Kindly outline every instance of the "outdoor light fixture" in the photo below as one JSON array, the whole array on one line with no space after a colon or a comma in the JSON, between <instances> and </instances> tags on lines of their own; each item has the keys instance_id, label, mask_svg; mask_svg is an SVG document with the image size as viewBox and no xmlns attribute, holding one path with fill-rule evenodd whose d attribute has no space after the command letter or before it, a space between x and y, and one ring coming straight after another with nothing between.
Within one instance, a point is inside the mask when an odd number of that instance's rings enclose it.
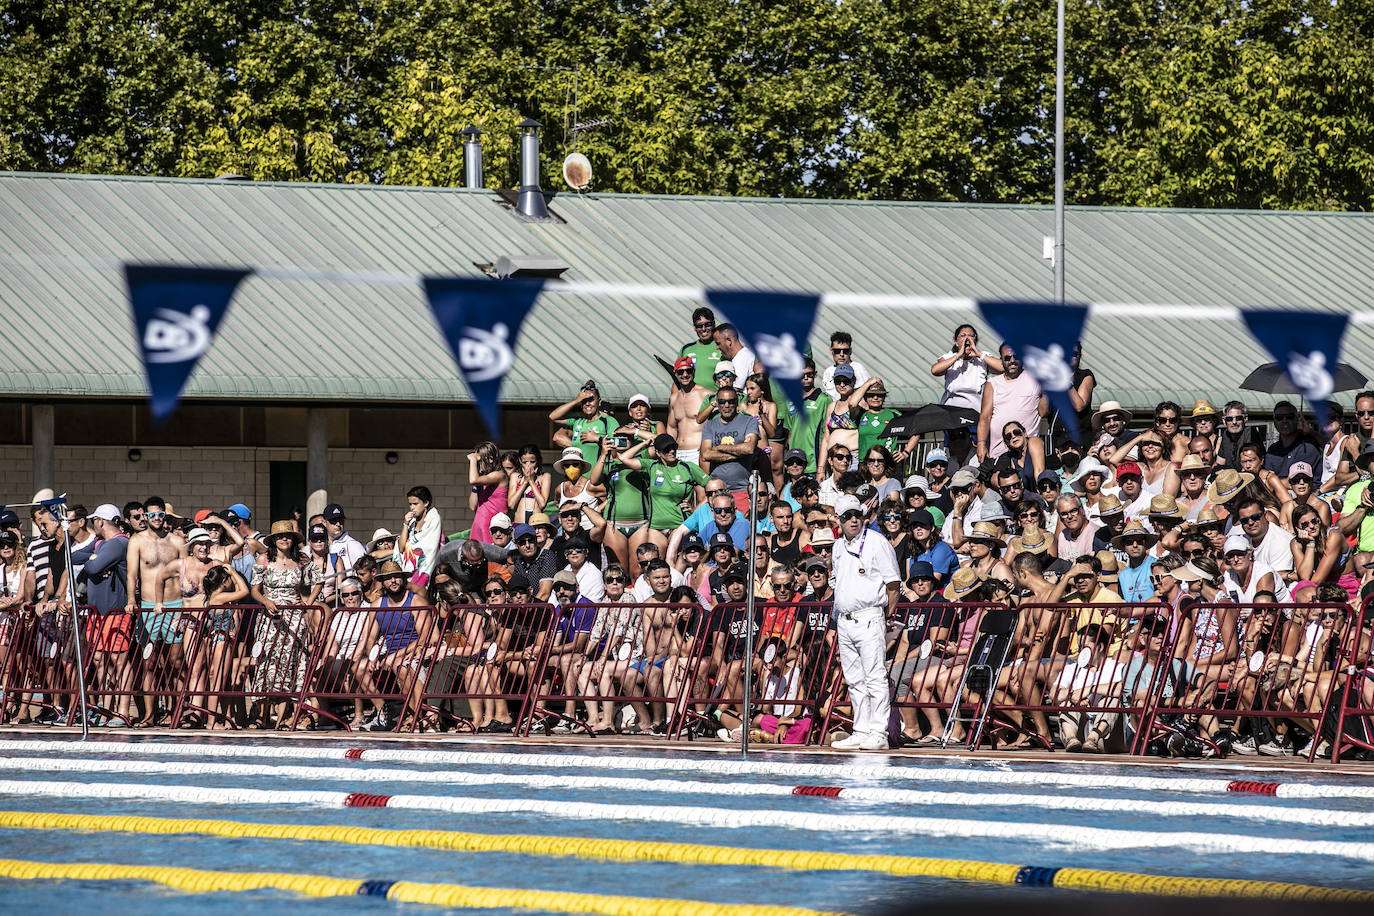
<instances>
[{"instance_id":1,"label":"outdoor light fixture","mask_svg":"<svg viewBox=\"0 0 1374 916\"><path fill-rule=\"evenodd\" d=\"M385 460L388 465L395 465L399 460L399 454L395 451L389 451L385 453Z\"/></svg>"},{"instance_id":2,"label":"outdoor light fixture","mask_svg":"<svg viewBox=\"0 0 1374 916\"><path fill-rule=\"evenodd\" d=\"M131 463L138 463L142 458L142 453L140 449L134 448L130 448L126 456Z\"/></svg>"}]
</instances>

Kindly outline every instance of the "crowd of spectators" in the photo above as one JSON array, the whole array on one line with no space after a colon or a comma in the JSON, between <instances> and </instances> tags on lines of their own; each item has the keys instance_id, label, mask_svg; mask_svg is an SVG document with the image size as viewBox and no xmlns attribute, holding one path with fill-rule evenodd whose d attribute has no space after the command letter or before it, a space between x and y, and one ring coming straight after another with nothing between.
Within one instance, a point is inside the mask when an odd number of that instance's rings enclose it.
<instances>
[{"instance_id":1,"label":"crowd of spectators","mask_svg":"<svg viewBox=\"0 0 1374 916\"><path fill-rule=\"evenodd\" d=\"M343 718L353 728L515 729L520 712L501 685L516 679L556 682L567 699L550 717L554 730L664 735L687 719L690 734L734 740L748 726L763 740L810 741L843 682L820 670L834 643L832 557L841 523L834 507L857 499L865 524L895 548L904 610L886 624L890 681L900 719L892 740L922 744L966 737L962 717L949 717L983 618L972 606L1056 605L1056 612L1022 612L1009 642L1021 668L984 688L1010 704L1072 704L1109 694L1128 707L1159 664L1157 636L1173 647L1171 693L1198 706L1229 691L1273 713L1264 720L1184 716L1186 738L1241 753L1291 754L1319 736L1298 716L1323 702L1335 683L1335 632L1349 620L1322 605L1358 606L1374 550L1370 464L1374 459L1374 391L1355 395L1353 419L1334 401L1323 429L1288 400L1274 406L1272 435L1236 400L1163 401L1145 413L1100 398L1095 375L1074 351L1075 440L1011 349L982 350L976 328L963 324L929 369L942 383L948 428L921 436L898 434L885 381L857 358L851 334L834 332L827 359L807 358L800 403L790 404L731 326L700 307L663 392L633 395L620 413L589 379L550 414L558 460L545 464L543 442L508 451L484 441L469 454L471 528L447 533L428 488L413 486L396 529L358 539L337 503L313 517L260 522L246 504L179 513L159 498L95 508L32 509L28 536L14 511L0 515L0 665L70 666L70 652L56 651L70 584L91 612L79 625L103 724L311 728L325 703L293 704L318 676L358 692ZM1017 747L1058 744L1086 752L1119 749L1123 715L1034 712L999 720ZM12 721L55 720L72 701L9 688L4 713ZM674 704L663 697L737 694L744 666L751 665L762 703L748 724L738 703ZM177 724L157 692L168 682L185 683L198 700ZM415 692L398 708L368 695L379 682L406 677ZM471 702L438 710L421 699L439 680ZM744 658L742 601L754 595L756 657Z\"/></svg>"}]
</instances>

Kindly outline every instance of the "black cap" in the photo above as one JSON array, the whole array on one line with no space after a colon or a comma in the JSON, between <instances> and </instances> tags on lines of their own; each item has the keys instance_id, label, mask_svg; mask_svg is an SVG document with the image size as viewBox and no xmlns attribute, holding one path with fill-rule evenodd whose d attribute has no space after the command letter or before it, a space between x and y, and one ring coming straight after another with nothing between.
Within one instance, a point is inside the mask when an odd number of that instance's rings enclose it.
<instances>
[{"instance_id":1,"label":"black cap","mask_svg":"<svg viewBox=\"0 0 1374 916\"><path fill-rule=\"evenodd\" d=\"M733 541L728 533L718 531L716 534L712 535L709 545L712 550L718 547L724 546L734 548Z\"/></svg>"},{"instance_id":2,"label":"black cap","mask_svg":"<svg viewBox=\"0 0 1374 916\"><path fill-rule=\"evenodd\" d=\"M579 549L585 552L590 552L590 546L589 542L585 537L579 536L575 536L567 539L562 547L565 552L571 549Z\"/></svg>"},{"instance_id":3,"label":"black cap","mask_svg":"<svg viewBox=\"0 0 1374 916\"><path fill-rule=\"evenodd\" d=\"M323 518L329 521L338 521L346 518L343 508L337 503L331 503L325 507L322 513Z\"/></svg>"},{"instance_id":4,"label":"black cap","mask_svg":"<svg viewBox=\"0 0 1374 916\"><path fill-rule=\"evenodd\" d=\"M655 451L661 453L678 449L678 443L676 438L667 433L662 433L655 437L652 444Z\"/></svg>"},{"instance_id":5,"label":"black cap","mask_svg":"<svg viewBox=\"0 0 1374 916\"><path fill-rule=\"evenodd\" d=\"M6 528L20 526L20 521L18 515L11 510L5 510L0 513L0 527Z\"/></svg>"},{"instance_id":6,"label":"black cap","mask_svg":"<svg viewBox=\"0 0 1374 916\"><path fill-rule=\"evenodd\" d=\"M680 550L682 553L693 549L700 550L704 550L705 546L699 535L695 533L690 533L682 539Z\"/></svg>"},{"instance_id":7,"label":"black cap","mask_svg":"<svg viewBox=\"0 0 1374 916\"><path fill-rule=\"evenodd\" d=\"M527 592L531 590L530 582L522 575L516 573L511 576L507 583L507 591L520 591Z\"/></svg>"},{"instance_id":8,"label":"black cap","mask_svg":"<svg viewBox=\"0 0 1374 916\"><path fill-rule=\"evenodd\" d=\"M748 575L741 564L734 564L725 571L722 575L722 584L732 581L737 581L743 583L748 583Z\"/></svg>"},{"instance_id":9,"label":"black cap","mask_svg":"<svg viewBox=\"0 0 1374 916\"><path fill-rule=\"evenodd\" d=\"M307 540L327 540L328 535L326 529L320 525L314 525L309 528Z\"/></svg>"}]
</instances>

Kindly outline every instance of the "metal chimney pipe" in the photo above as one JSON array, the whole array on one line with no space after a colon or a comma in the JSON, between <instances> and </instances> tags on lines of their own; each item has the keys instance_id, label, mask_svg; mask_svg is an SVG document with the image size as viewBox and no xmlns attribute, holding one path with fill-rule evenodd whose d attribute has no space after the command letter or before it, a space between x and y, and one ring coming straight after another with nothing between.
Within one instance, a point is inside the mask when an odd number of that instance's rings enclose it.
<instances>
[{"instance_id":1,"label":"metal chimney pipe","mask_svg":"<svg viewBox=\"0 0 1374 916\"><path fill-rule=\"evenodd\" d=\"M532 119L527 119L516 125L521 131L520 141L521 155L521 183L519 190L516 209L521 218L536 221L548 221L552 219L547 208L540 184L540 161L538 131L543 125Z\"/></svg>"},{"instance_id":2,"label":"metal chimney pipe","mask_svg":"<svg viewBox=\"0 0 1374 916\"><path fill-rule=\"evenodd\" d=\"M484 133L472 125L463 129L460 133L464 138L465 170L465 187L469 189L478 189L484 187L482 148L480 136Z\"/></svg>"}]
</instances>

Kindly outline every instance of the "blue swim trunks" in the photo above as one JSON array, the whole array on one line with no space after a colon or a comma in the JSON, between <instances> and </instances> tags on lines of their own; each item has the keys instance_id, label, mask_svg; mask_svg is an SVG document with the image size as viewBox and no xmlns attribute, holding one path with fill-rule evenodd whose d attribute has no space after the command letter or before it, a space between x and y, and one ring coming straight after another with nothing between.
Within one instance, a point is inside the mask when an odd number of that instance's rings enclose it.
<instances>
[{"instance_id":1,"label":"blue swim trunks","mask_svg":"<svg viewBox=\"0 0 1374 916\"><path fill-rule=\"evenodd\" d=\"M163 602L164 609L175 609L152 613L147 612L155 606L155 602L143 601L139 605L146 611L140 615L139 630L139 643L163 643L174 644L182 642L182 632L176 625L181 615L180 610L183 603L179 600L174 602Z\"/></svg>"}]
</instances>

